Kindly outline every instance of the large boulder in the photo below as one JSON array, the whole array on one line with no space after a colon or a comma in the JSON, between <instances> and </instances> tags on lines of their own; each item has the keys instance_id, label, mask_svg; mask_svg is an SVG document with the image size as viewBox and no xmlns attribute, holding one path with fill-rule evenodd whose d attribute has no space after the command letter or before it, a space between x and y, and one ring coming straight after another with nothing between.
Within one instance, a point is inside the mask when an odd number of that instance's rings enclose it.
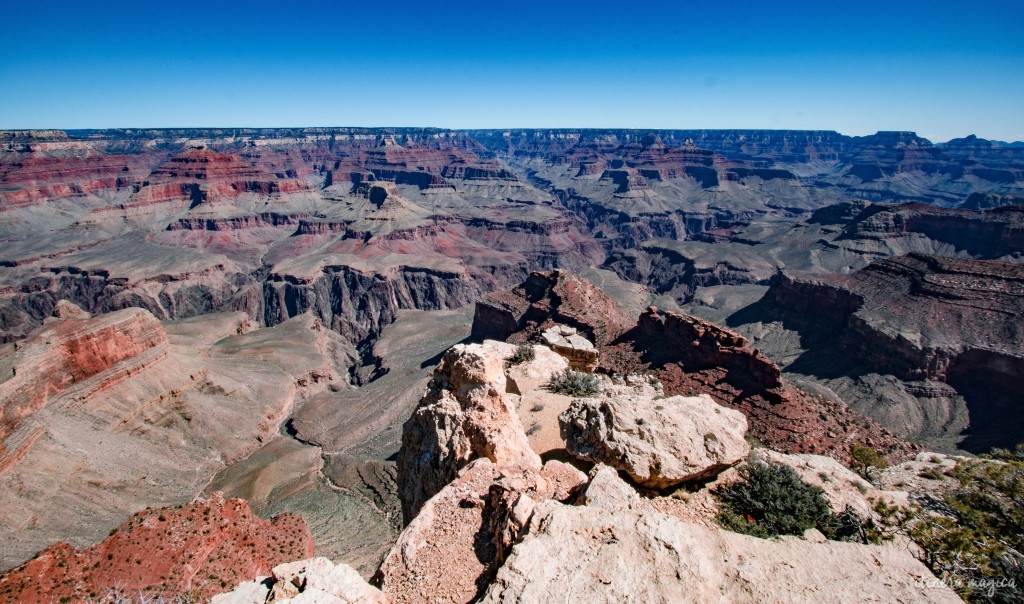
<instances>
[{"instance_id":1,"label":"large boulder","mask_svg":"<svg viewBox=\"0 0 1024 604\"><path fill-rule=\"evenodd\" d=\"M499 466L522 467L539 470L542 464L540 458L531 448L516 409L505 396L508 387L505 372L505 359L514 354L515 346L488 340L484 344L457 345L448 351L437 368L424 396L403 429L402 443L397 462L398 480L405 522L410 522L424 502L455 478L459 470L475 460L485 458Z\"/></svg>"},{"instance_id":2,"label":"large boulder","mask_svg":"<svg viewBox=\"0 0 1024 604\"><path fill-rule=\"evenodd\" d=\"M637 483L650 488L664 489L687 482L712 477L743 459L750 452L745 437L748 422L741 412L722 407L706 395L657 399L646 396L624 396L578 399L559 418L562 436L570 453L586 460L606 464L626 472Z\"/></svg>"},{"instance_id":3,"label":"large boulder","mask_svg":"<svg viewBox=\"0 0 1024 604\"><path fill-rule=\"evenodd\" d=\"M541 333L541 341L552 350L568 360L570 367L576 370L580 370L591 373L597 368L599 360L598 350L590 340L578 333L576 328L563 325L556 325Z\"/></svg>"}]
</instances>

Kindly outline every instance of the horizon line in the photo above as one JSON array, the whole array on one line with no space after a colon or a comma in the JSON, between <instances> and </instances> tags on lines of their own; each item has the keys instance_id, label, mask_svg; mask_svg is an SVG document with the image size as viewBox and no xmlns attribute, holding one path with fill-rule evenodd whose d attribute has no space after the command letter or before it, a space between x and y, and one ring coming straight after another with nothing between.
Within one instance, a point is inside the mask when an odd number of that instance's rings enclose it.
<instances>
[{"instance_id":1,"label":"horizon line","mask_svg":"<svg viewBox=\"0 0 1024 604\"><path fill-rule=\"evenodd\" d=\"M973 133L940 141L935 141L919 134L916 130L895 130L883 129L867 134L847 134L835 129L773 128L713 128L691 127L658 127L654 128L609 126L559 127L518 126L514 127L480 127L466 128L435 126L326 126L306 125L304 126L147 126L79 127L73 128L51 127L19 128L0 128L0 133L10 133L58 131L66 133L80 132L187 130L395 130L413 130L447 132L518 131L611 131L615 130L637 132L690 132L707 131L764 132L799 132L832 133L851 138L859 138L888 133L908 134L938 144L960 139L974 137L980 140L1009 144L1024 142L984 138Z\"/></svg>"}]
</instances>

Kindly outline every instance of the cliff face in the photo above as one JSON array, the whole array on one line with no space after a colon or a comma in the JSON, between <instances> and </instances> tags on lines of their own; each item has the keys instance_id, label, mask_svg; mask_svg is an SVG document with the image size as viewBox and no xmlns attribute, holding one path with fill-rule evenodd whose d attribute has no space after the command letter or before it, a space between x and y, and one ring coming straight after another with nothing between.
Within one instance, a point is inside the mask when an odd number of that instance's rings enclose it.
<instances>
[{"instance_id":1,"label":"cliff face","mask_svg":"<svg viewBox=\"0 0 1024 604\"><path fill-rule=\"evenodd\" d=\"M780 275L760 303L770 316L783 321L822 349L835 349L861 370L890 375L903 382L948 384L965 400L971 418L964 447L1011 446L1018 433L1017 414L1011 410L1012 387L1024 366L1024 336L1019 325L1024 308L1024 274L1020 265L993 261L967 260L915 254L879 261L850 276ZM935 428L926 425L915 428L922 431ZM936 416L951 417L951 411ZM807 372L815 369L805 362Z\"/></svg>"},{"instance_id":2,"label":"cliff face","mask_svg":"<svg viewBox=\"0 0 1024 604\"><path fill-rule=\"evenodd\" d=\"M386 325L392 323L400 309L440 310L464 306L478 296L486 285L461 274L416 267L400 267L385 276L362 273L344 265L326 266L320 274L309 280L289 275L273 274L263 286L263 319L266 324L273 325L310 311L327 326L354 344L372 341Z\"/></svg>"},{"instance_id":3,"label":"cliff face","mask_svg":"<svg viewBox=\"0 0 1024 604\"><path fill-rule=\"evenodd\" d=\"M909 235L918 235L953 247L955 251L977 258L986 259L997 259L1008 256L1019 256L1024 248L1024 208L1015 204L984 211L957 210L931 207L923 204L913 203L896 206L876 204L868 207L850 221L840 239L877 239L896 238Z\"/></svg>"}]
</instances>

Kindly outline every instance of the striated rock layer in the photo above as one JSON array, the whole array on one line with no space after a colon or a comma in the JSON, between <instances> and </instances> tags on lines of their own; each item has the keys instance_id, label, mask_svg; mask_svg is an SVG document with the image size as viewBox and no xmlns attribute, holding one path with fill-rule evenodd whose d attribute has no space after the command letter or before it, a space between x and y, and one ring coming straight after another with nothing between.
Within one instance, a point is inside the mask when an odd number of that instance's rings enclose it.
<instances>
[{"instance_id":1,"label":"striated rock layer","mask_svg":"<svg viewBox=\"0 0 1024 604\"><path fill-rule=\"evenodd\" d=\"M163 326L149 313L135 307L93 319L72 304L58 304L57 314L64 318L43 328L26 341L15 347L13 355L8 361L9 372L0 385L0 474L23 456L39 435L36 430L25 436L22 443L8 443L25 419L42 408L50 397L74 386L73 396L80 398L92 396L163 358L167 353L167 339Z\"/></svg>"},{"instance_id":2,"label":"striated rock layer","mask_svg":"<svg viewBox=\"0 0 1024 604\"><path fill-rule=\"evenodd\" d=\"M58 305L61 318L56 318L24 341L0 347L0 369L7 379L0 385L5 453L0 478L0 569L21 563L33 553L59 539L81 548L97 542L128 516L144 508L186 503L202 490L217 472L244 458L275 437L293 408L346 374L339 366L345 358L339 338L307 313L274 327L255 330L243 313L216 314L177 323L161 324L147 311L135 308L89 318L64 303ZM323 461L315 454L316 463L304 462L314 473Z\"/></svg>"}]
</instances>

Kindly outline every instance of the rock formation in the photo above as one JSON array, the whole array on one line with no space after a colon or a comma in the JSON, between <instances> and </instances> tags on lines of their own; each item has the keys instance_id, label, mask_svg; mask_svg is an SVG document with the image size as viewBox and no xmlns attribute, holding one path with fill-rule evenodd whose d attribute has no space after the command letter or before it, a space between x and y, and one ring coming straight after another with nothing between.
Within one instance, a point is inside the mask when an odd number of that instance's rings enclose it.
<instances>
[{"instance_id":1,"label":"rock formation","mask_svg":"<svg viewBox=\"0 0 1024 604\"><path fill-rule=\"evenodd\" d=\"M419 436L404 440L400 459L435 459L461 427L473 426L482 441L504 443L505 454L489 457L479 452L421 505L373 580L391 602L548 602L554 592L585 601L616 602L632 598L658 602L718 600L752 602L791 597L817 601L844 597L854 590L872 600L959 602L952 590L929 581L931 573L904 549L788 537L767 541L684 520L689 506L702 504L696 495L675 499L647 491L643 495L608 465L596 465L588 475L552 459L540 468L529 462L523 429L508 398L528 395L525 380L517 385L518 394L502 393L500 374L512 347L488 340L481 345L457 346L444 356L433 384L405 429ZM618 431L590 431L585 434L598 455L578 450L575 441L567 442L567 453L617 461L638 478L653 477L656 487L679 483L664 477L710 476L746 453L745 423L739 413L721 408L708 397L689 399L652 399L657 390L650 382L609 381L600 399L576 400L560 420L571 440L582 434L573 423L591 408L619 409L613 420ZM774 459L808 468L819 482L837 481L829 493L833 506L845 505L848 497L861 507L870 505L857 488L863 481L837 464L830 466L818 457L792 457L767 452ZM505 423L453 419L452 411L436 403L460 392L474 403L474 415L504 419ZM400 475L403 497L421 497L422 476L404 470ZM676 444L707 445L711 436L712 446L702 451L682 451ZM438 384L447 384L452 395L437 394Z\"/></svg>"},{"instance_id":2,"label":"rock formation","mask_svg":"<svg viewBox=\"0 0 1024 604\"><path fill-rule=\"evenodd\" d=\"M474 336L501 337L513 342L539 337L550 325L567 324L592 337L600 353L599 371L624 375L649 371L665 386L665 394L691 396L708 393L717 403L745 412L752 433L770 446L793 453L827 453L841 459L848 459L850 443L864 443L898 457L905 456L912 447L868 419L849 412L842 404L798 389L783 380L780 367L756 350L749 348L747 339L733 331L696 317L649 308L631 325L613 301L585 279L561 271L548 274L533 273L525 283L506 292L492 294L477 304L473 330Z\"/></svg>"},{"instance_id":3,"label":"rock formation","mask_svg":"<svg viewBox=\"0 0 1024 604\"><path fill-rule=\"evenodd\" d=\"M909 244L915 238L941 243L951 248L946 255L965 255L981 259L1000 259L1020 255L1024 249L1024 208L1017 204L1011 204L982 211L938 208L919 203L910 203L899 205L875 204L868 206L847 223L839 240L849 239L860 240L906 238Z\"/></svg>"},{"instance_id":4,"label":"rock formation","mask_svg":"<svg viewBox=\"0 0 1024 604\"><path fill-rule=\"evenodd\" d=\"M481 340L485 338L519 342L557 324L566 325L575 329L599 347L610 341L631 323L611 299L585 279L563 270L550 273L533 272L525 281L508 291L493 293L477 303L473 324L472 337Z\"/></svg>"},{"instance_id":5,"label":"rock formation","mask_svg":"<svg viewBox=\"0 0 1024 604\"><path fill-rule=\"evenodd\" d=\"M37 429L27 434L18 427L46 404L50 397L73 387L74 391L70 396L82 399L93 395L157 362L167 354L167 339L163 328L150 313L140 309L128 309L90 320L87 313L65 301L60 301L53 314L59 319L41 329L28 340L17 345L6 364L9 372L0 384L0 474L24 456L40 434ZM19 431L23 436L21 442L8 442L11 437L16 441Z\"/></svg>"},{"instance_id":6,"label":"rock formation","mask_svg":"<svg viewBox=\"0 0 1024 604\"><path fill-rule=\"evenodd\" d=\"M918 254L879 261L850 276L815 276L781 273L758 306L770 318L777 319L800 331L819 353L809 352L794 367L802 372L836 377L846 372L876 372L912 385L924 398L947 399L946 411L918 410L884 417L893 428L915 436L934 434L944 428L951 436L959 432L967 435L964 446L981 451L993 446L1013 446L1021 427L1015 420L1012 386L1024 368L1024 342L1019 319L1024 311L1021 265L1001 262L956 259ZM958 395L965 398L970 427L956 420L959 403L952 399ZM825 361L841 354L843 362L829 367L815 366L815 358ZM913 419L923 412L935 416L941 425Z\"/></svg>"},{"instance_id":7,"label":"rock formation","mask_svg":"<svg viewBox=\"0 0 1024 604\"><path fill-rule=\"evenodd\" d=\"M541 334L541 341L557 353L566 358L571 368L591 373L597 368L599 355L595 347L590 341L578 334L575 328L564 326L555 326L548 329Z\"/></svg>"},{"instance_id":8,"label":"rock formation","mask_svg":"<svg viewBox=\"0 0 1024 604\"><path fill-rule=\"evenodd\" d=\"M206 599L239 582L268 574L272 568L286 561L312 556L313 546L308 526L303 518L288 513L268 521L255 517L244 500L215 497L180 507L148 509L137 514L119 526L100 544L81 550L64 543L52 545L27 562L0 576L0 602L95 601L187 594L196 599Z\"/></svg>"},{"instance_id":9,"label":"rock formation","mask_svg":"<svg viewBox=\"0 0 1024 604\"><path fill-rule=\"evenodd\" d=\"M398 474L404 515L407 523L414 518L422 504L455 478L459 470L475 459L486 458L498 465L540 470L541 459L531 450L518 414L504 397L507 387L503 360L512 354L514 346L491 341L484 344L456 346L447 353L436 370L427 393L404 427L398 462Z\"/></svg>"},{"instance_id":10,"label":"rock formation","mask_svg":"<svg viewBox=\"0 0 1024 604\"><path fill-rule=\"evenodd\" d=\"M641 396L624 396L608 399L577 399L559 418L562 436L570 453L593 462L607 464L625 472L638 483L647 487L659 489L671 488L685 482L710 478L742 460L750 450L746 441L747 423L743 413L719 406L707 394L696 397L673 397L654 399Z\"/></svg>"},{"instance_id":11,"label":"rock formation","mask_svg":"<svg viewBox=\"0 0 1024 604\"><path fill-rule=\"evenodd\" d=\"M239 584L234 590L214 596L210 604L263 604L271 602L316 602L324 604L387 604L388 600L380 591L366 583L355 570L345 564L335 564L323 556L310 559L285 563L274 567L270 576L264 579L257 579Z\"/></svg>"},{"instance_id":12,"label":"rock formation","mask_svg":"<svg viewBox=\"0 0 1024 604\"><path fill-rule=\"evenodd\" d=\"M276 436L293 408L344 375L338 338L308 314L273 327L253 331L244 313L220 314L164 325L143 309L133 308L88 318L61 302L57 314L81 318L51 319L28 339L0 348L0 365L5 373L0 391L4 451L0 468L0 566L10 568L52 542L65 541L79 548L94 544L131 514L146 507L186 503L199 493L220 469L245 458ZM323 462L316 454L316 464L305 462L315 472Z\"/></svg>"}]
</instances>

